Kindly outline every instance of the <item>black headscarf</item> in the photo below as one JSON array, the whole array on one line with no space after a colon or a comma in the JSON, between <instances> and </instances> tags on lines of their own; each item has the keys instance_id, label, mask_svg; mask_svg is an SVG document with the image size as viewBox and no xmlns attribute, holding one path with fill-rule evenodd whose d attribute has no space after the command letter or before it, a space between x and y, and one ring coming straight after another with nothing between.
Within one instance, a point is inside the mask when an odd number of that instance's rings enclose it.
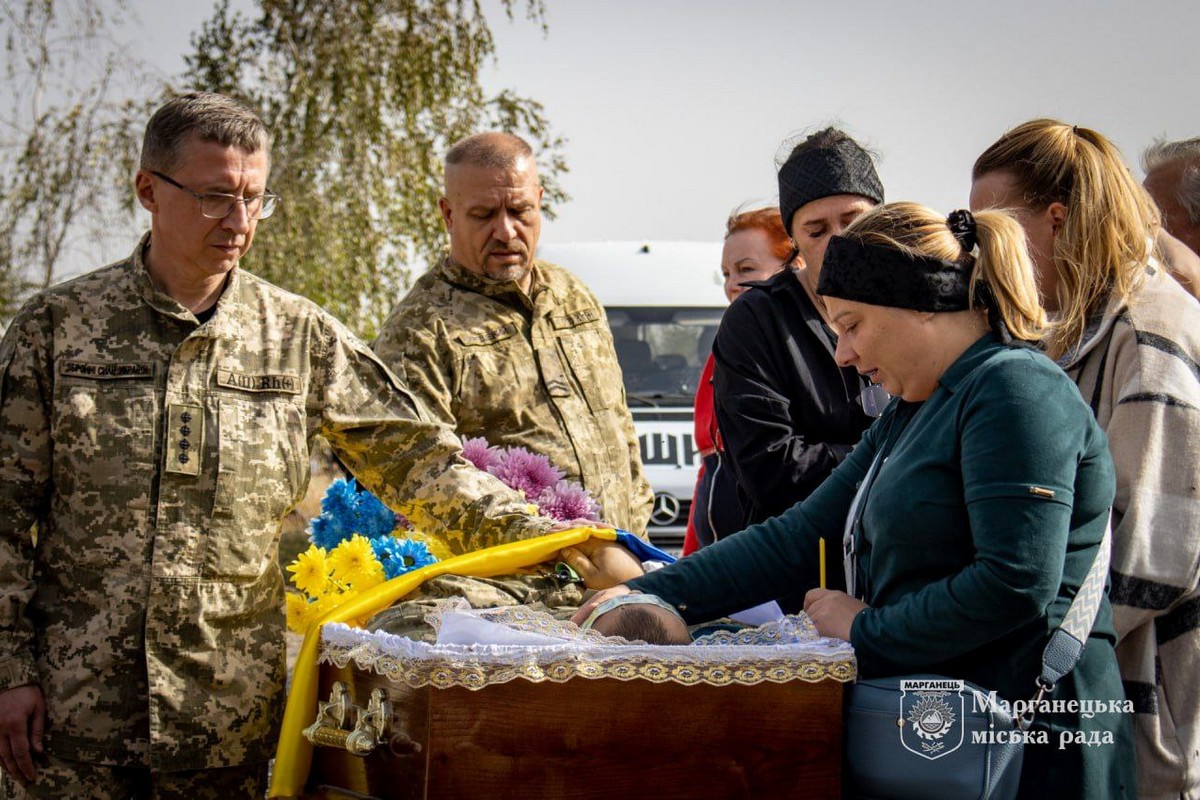
<instances>
[{"instance_id":1,"label":"black headscarf","mask_svg":"<svg viewBox=\"0 0 1200 800\"><path fill-rule=\"evenodd\" d=\"M792 219L797 210L811 201L831 196L844 194L859 195L880 204L884 202L884 190L869 154L847 135L835 128L828 128L810 136L794 148L779 169L778 178L780 211L785 230L790 234Z\"/></svg>"}]
</instances>

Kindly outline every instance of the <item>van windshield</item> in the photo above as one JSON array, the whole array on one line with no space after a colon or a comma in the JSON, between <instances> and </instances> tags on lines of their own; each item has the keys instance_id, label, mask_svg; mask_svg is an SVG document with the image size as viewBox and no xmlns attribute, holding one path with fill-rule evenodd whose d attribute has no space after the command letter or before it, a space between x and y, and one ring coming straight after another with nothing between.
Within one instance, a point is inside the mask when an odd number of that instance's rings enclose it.
<instances>
[{"instance_id":1,"label":"van windshield","mask_svg":"<svg viewBox=\"0 0 1200 800\"><path fill-rule=\"evenodd\" d=\"M660 307L608 307L606 311L614 339L616 352L623 372L626 391L631 408L642 406L692 406L701 369L711 350L723 310L718 308Z\"/></svg>"}]
</instances>

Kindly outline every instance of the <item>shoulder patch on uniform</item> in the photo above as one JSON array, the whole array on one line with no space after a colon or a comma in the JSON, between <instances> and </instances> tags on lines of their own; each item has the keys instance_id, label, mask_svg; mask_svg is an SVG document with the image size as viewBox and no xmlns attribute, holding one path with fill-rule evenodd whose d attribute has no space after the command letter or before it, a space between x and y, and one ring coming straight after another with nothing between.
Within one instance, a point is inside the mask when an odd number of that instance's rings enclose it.
<instances>
[{"instance_id":1,"label":"shoulder patch on uniform","mask_svg":"<svg viewBox=\"0 0 1200 800\"><path fill-rule=\"evenodd\" d=\"M561 314L551 314L550 321L554 328L559 329L578 326L587 323L597 321L601 319L601 311L597 308L585 308L580 310L571 311Z\"/></svg>"},{"instance_id":2,"label":"shoulder patch on uniform","mask_svg":"<svg viewBox=\"0 0 1200 800\"><path fill-rule=\"evenodd\" d=\"M63 359L59 365L59 376L65 377L103 380L152 379L155 373L155 362L135 361L111 361L103 362Z\"/></svg>"},{"instance_id":3,"label":"shoulder patch on uniform","mask_svg":"<svg viewBox=\"0 0 1200 800\"><path fill-rule=\"evenodd\" d=\"M285 374L249 374L226 369L219 369L216 374L216 383L220 387L250 392L265 392L295 394L301 394L300 381L297 376Z\"/></svg>"}]
</instances>

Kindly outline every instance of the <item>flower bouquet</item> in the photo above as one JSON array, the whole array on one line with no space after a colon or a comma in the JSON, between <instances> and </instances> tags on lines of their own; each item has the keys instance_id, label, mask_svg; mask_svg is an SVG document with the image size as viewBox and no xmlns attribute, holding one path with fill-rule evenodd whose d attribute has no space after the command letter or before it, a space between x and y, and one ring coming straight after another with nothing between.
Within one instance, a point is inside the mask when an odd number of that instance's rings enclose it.
<instances>
[{"instance_id":1,"label":"flower bouquet","mask_svg":"<svg viewBox=\"0 0 1200 800\"><path fill-rule=\"evenodd\" d=\"M343 603L349 596L452 555L440 540L416 530L404 516L394 512L370 492L358 486L354 480L338 479L332 483L321 502L322 511L309 525L310 547L286 567L298 592L287 592L287 625L293 631L304 632L312 622ZM531 501L528 512L559 520L598 519L599 508L588 492L577 483L565 480L565 474L551 465L547 457L531 453L523 447L498 448L490 446L484 438L463 438L463 456L476 467L490 473Z\"/></svg>"}]
</instances>

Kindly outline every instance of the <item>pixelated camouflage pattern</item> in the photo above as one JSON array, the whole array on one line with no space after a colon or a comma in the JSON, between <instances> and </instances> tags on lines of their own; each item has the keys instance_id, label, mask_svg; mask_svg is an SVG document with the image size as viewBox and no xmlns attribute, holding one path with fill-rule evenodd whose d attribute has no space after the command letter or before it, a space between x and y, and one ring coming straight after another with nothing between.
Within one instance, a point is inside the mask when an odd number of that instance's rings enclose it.
<instances>
[{"instance_id":1,"label":"pixelated camouflage pattern","mask_svg":"<svg viewBox=\"0 0 1200 800\"><path fill-rule=\"evenodd\" d=\"M49 756L38 759L37 779L24 789L7 776L0 777L0 796L12 800L121 800L152 797L159 800L259 800L265 796L267 788L268 766L266 762L227 768L152 773L148 768L89 764Z\"/></svg>"},{"instance_id":2,"label":"pixelated camouflage pattern","mask_svg":"<svg viewBox=\"0 0 1200 800\"><path fill-rule=\"evenodd\" d=\"M494 446L521 446L544 456L590 492L600 505L602 520L643 536L653 505L653 492L643 472L638 441L626 402L623 381L603 307L581 280L559 267L535 260L530 296L511 282L497 282L473 273L447 258L420 277L392 312L373 348L437 418L467 437L483 436Z\"/></svg>"},{"instance_id":3,"label":"pixelated camouflage pattern","mask_svg":"<svg viewBox=\"0 0 1200 800\"><path fill-rule=\"evenodd\" d=\"M559 619L568 620L583 602L583 589L579 583L562 581L548 568L535 568L527 573L491 578L480 578L452 575L439 576L426 581L411 594L392 606L374 615L365 626L368 630L385 632L431 643L436 642L436 631L425 621L425 617L452 598L465 599L472 608L492 608L522 605L546 612Z\"/></svg>"},{"instance_id":4,"label":"pixelated camouflage pattern","mask_svg":"<svg viewBox=\"0 0 1200 800\"><path fill-rule=\"evenodd\" d=\"M455 553L543 533L549 521L527 517L520 496L462 460L457 436L431 419L365 345L315 305L236 269L207 324L152 286L141 260L145 239L131 258L43 292L25 305L0 345L0 689L37 681L47 698L47 749L58 756L98 763L176 769L228 766L269 759L282 713L285 673L283 579L276 560L280 521L305 492L309 476L309 442L321 433L361 481L427 532L441 534Z\"/></svg>"}]
</instances>

